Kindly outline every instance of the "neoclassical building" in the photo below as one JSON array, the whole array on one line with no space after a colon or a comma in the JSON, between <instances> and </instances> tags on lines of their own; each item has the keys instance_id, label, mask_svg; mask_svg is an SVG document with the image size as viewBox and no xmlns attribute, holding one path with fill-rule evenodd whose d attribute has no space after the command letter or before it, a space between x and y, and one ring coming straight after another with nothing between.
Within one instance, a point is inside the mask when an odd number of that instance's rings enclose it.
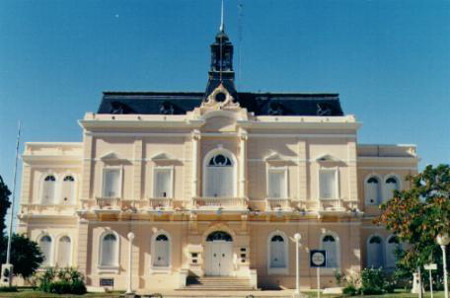
<instances>
[{"instance_id":1,"label":"neoclassical building","mask_svg":"<svg viewBox=\"0 0 450 298\"><path fill-rule=\"evenodd\" d=\"M295 233L301 233L300 266L300 287L316 287L315 270L309 267L309 251L314 248L327 250L327 268L322 270L322 288L335 285L334 271L358 272L365 266L380 266L389 270L394 264L397 239L371 222L379 213L378 204L391 198L393 191L410 187L404 177L417 173L418 156L414 145L359 145L357 133L361 125L354 116L343 113L338 94L322 93L259 93L241 92L234 87L233 47L222 27L211 46L211 65L205 92L104 92L97 113L88 112L79 122L83 135L82 142L26 143L23 155L23 173L18 230L39 244L45 256L44 266L74 266L84 273L89 286L126 289L130 277L133 289L182 288L197 278L197 288L213 276L218 288L221 278L237 287L248 288L275 286L294 287L296 250L292 238Z\"/></svg>"}]
</instances>

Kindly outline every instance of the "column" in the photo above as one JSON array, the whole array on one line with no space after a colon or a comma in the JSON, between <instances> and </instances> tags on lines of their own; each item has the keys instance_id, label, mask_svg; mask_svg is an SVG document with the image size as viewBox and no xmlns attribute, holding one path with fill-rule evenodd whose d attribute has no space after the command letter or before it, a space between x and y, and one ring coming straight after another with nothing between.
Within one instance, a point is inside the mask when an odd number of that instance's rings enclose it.
<instances>
[{"instance_id":1,"label":"column","mask_svg":"<svg viewBox=\"0 0 450 298\"><path fill-rule=\"evenodd\" d=\"M199 170L200 148L200 144L201 134L199 130L194 130L192 133L192 197L199 197Z\"/></svg>"},{"instance_id":2,"label":"column","mask_svg":"<svg viewBox=\"0 0 450 298\"><path fill-rule=\"evenodd\" d=\"M240 154L239 161L240 159L239 176L239 197L243 198L247 198L248 195L247 190L247 148L248 134L246 130L241 130L239 135L240 139Z\"/></svg>"}]
</instances>

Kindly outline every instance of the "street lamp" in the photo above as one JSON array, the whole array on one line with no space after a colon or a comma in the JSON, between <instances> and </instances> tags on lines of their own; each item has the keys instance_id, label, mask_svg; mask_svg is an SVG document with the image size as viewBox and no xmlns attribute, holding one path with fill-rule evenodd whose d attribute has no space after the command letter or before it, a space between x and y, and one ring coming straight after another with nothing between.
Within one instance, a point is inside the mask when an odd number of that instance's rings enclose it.
<instances>
[{"instance_id":1,"label":"street lamp","mask_svg":"<svg viewBox=\"0 0 450 298\"><path fill-rule=\"evenodd\" d=\"M300 298L300 270L299 261L300 263L299 256L299 249L301 237L301 235L300 233L296 233L295 235L294 233L294 239L296 243L296 290L295 294L299 296Z\"/></svg>"},{"instance_id":2,"label":"street lamp","mask_svg":"<svg viewBox=\"0 0 450 298\"><path fill-rule=\"evenodd\" d=\"M445 234L439 234L436 238L437 243L439 244L442 250L443 254L443 268L444 280L445 298L449 298L448 280L447 273L446 254L446 247L450 242L450 237L447 233Z\"/></svg>"},{"instance_id":3,"label":"street lamp","mask_svg":"<svg viewBox=\"0 0 450 298\"><path fill-rule=\"evenodd\" d=\"M132 243L135 238L135 234L133 232L129 232L127 235L127 237L129 241L129 247L128 266L128 281L126 294L131 294L133 293L132 286L132 249L133 245Z\"/></svg>"}]
</instances>

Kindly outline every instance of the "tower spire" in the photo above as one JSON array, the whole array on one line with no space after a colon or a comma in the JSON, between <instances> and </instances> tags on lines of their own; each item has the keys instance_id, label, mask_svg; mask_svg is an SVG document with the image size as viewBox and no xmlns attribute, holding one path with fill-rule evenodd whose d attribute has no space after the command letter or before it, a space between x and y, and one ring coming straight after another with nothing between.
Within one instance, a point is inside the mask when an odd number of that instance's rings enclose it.
<instances>
[{"instance_id":1,"label":"tower spire","mask_svg":"<svg viewBox=\"0 0 450 298\"><path fill-rule=\"evenodd\" d=\"M224 32L224 1L222 0L221 3L221 20L220 29L219 27L220 32Z\"/></svg>"}]
</instances>

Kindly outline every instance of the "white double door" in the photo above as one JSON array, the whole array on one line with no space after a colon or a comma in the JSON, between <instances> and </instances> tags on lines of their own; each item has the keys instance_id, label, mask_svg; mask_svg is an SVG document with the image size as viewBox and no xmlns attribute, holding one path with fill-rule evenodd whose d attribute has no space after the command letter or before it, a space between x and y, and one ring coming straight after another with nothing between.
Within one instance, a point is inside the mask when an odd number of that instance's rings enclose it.
<instances>
[{"instance_id":1,"label":"white double door","mask_svg":"<svg viewBox=\"0 0 450 298\"><path fill-rule=\"evenodd\" d=\"M233 246L232 242L223 240L217 240L213 241L208 241L206 245L205 262L205 274L211 276L228 276L232 274L233 264Z\"/></svg>"}]
</instances>

